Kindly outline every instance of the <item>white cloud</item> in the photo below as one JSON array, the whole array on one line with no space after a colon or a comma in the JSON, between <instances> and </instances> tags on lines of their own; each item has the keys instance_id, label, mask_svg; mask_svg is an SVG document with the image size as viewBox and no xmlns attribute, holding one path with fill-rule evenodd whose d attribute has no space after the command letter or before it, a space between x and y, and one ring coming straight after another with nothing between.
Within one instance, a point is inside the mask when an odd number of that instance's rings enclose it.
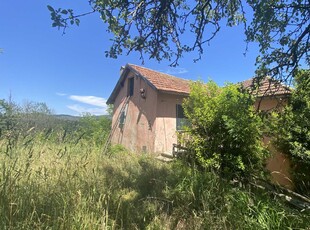
<instances>
[{"instance_id":1,"label":"white cloud","mask_svg":"<svg viewBox=\"0 0 310 230\"><path fill-rule=\"evenodd\" d=\"M107 109L108 107L106 103L106 99L101 97L91 96L71 95L59 92L56 92L56 95L63 97L64 97L71 100L71 103L68 105L66 107L75 112L75 115L82 115L86 113L88 113L94 115L106 115L107 113ZM72 101L73 101L77 102L71 105Z\"/></svg>"},{"instance_id":2,"label":"white cloud","mask_svg":"<svg viewBox=\"0 0 310 230\"><path fill-rule=\"evenodd\" d=\"M180 68L176 67L178 68L170 68L165 72L168 74L174 75L187 73L189 71L184 68Z\"/></svg>"},{"instance_id":3,"label":"white cloud","mask_svg":"<svg viewBox=\"0 0 310 230\"><path fill-rule=\"evenodd\" d=\"M106 108L107 110L107 106L103 107L86 107L76 104L72 105L68 105L67 107L72 110L76 112L77 114L75 115L82 115L88 113L92 114L93 115L106 115L107 113Z\"/></svg>"},{"instance_id":4,"label":"white cloud","mask_svg":"<svg viewBox=\"0 0 310 230\"><path fill-rule=\"evenodd\" d=\"M75 95L71 95L70 94L69 99L80 102L85 104L92 105L100 107L105 108L107 107L106 103L106 99L100 97L92 96L81 96Z\"/></svg>"}]
</instances>

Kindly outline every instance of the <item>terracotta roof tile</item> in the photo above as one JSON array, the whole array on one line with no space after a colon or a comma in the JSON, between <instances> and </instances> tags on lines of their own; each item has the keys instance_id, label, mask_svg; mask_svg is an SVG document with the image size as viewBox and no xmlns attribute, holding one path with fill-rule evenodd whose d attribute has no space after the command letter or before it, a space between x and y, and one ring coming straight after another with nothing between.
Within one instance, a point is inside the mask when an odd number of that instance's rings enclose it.
<instances>
[{"instance_id":1,"label":"terracotta roof tile","mask_svg":"<svg viewBox=\"0 0 310 230\"><path fill-rule=\"evenodd\" d=\"M183 94L189 94L190 90L190 81L188 80L178 78L171 75L152 70L147 68L130 64L127 64L152 84L160 91L170 92L174 93Z\"/></svg>"},{"instance_id":2,"label":"terracotta roof tile","mask_svg":"<svg viewBox=\"0 0 310 230\"><path fill-rule=\"evenodd\" d=\"M137 74L144 78L159 91L175 94L189 95L190 91L190 81L188 80L178 78L174 76L156 71L143 67L131 64L127 64L123 71L124 71L119 80L108 100L106 103L113 104L116 97L126 76L126 71L133 71ZM249 89L252 94L257 97L276 95L287 95L291 93L291 89L288 87L274 80L269 77L267 77L262 80L259 88L255 89L253 86L257 85L257 80L254 78L252 78L242 82L241 83L245 88Z\"/></svg>"},{"instance_id":3,"label":"terracotta roof tile","mask_svg":"<svg viewBox=\"0 0 310 230\"><path fill-rule=\"evenodd\" d=\"M266 78L262 79L259 85L259 89L255 87L258 86L259 81L255 78L248 79L240 83L246 88L249 89L252 94L258 97L266 96L281 95L287 95L291 93L291 89L283 84L275 80L274 80L270 77L264 77Z\"/></svg>"}]
</instances>

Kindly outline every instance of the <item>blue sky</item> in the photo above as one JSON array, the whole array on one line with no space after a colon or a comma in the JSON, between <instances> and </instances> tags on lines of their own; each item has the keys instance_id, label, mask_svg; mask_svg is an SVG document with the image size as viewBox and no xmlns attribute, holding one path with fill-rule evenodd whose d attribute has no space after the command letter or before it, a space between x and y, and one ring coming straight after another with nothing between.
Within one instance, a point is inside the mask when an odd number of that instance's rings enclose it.
<instances>
[{"instance_id":1,"label":"blue sky","mask_svg":"<svg viewBox=\"0 0 310 230\"><path fill-rule=\"evenodd\" d=\"M78 115L87 112L97 115L106 113L106 107L105 102L112 91L119 77L120 67L128 63L142 65L138 54L134 53L128 56L124 55L116 59L106 58L104 52L112 44L109 40L113 35L106 33L106 26L100 19L99 14L95 14L82 18L79 27L70 27L64 34L51 26L50 15L46 5L51 5L55 7L74 8L77 13L83 13L89 10L88 0L61 0L47 1L43 0L9 1L0 1L0 47L3 51L0 55L0 98L7 99L11 93L14 101L21 104L26 101L45 102L57 114L63 114ZM218 35L205 50L201 60L194 64L193 59L197 57L197 53L185 54L178 67L174 68L170 67L168 61L159 62L145 58L145 67L171 74L181 78L196 80L200 79L204 81L211 79L221 85L225 82L239 82L253 76L255 69L254 65L258 50L256 44L250 44L248 53L243 56L246 46L241 25L240 27L228 28L223 27Z\"/></svg>"}]
</instances>

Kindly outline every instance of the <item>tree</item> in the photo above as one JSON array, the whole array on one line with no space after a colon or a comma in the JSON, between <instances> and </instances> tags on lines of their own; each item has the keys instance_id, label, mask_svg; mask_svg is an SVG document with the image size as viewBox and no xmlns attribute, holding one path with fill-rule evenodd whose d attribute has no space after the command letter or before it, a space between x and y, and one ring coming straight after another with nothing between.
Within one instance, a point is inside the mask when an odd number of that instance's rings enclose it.
<instances>
[{"instance_id":1,"label":"tree","mask_svg":"<svg viewBox=\"0 0 310 230\"><path fill-rule=\"evenodd\" d=\"M262 130L263 124L262 120L253 107L254 101L254 97L242 90L241 86L229 84L222 88L218 87L213 81L206 84L200 82L196 82L191 85L191 91L189 96L185 101L183 105L185 114L192 125L187 129L190 133L190 139L188 147L192 150L194 159L203 167L210 167L220 172L222 175L230 177L246 177L253 173L258 173L262 171L263 167L263 163L266 156L266 150L263 145L262 140Z\"/></svg>"},{"instance_id":2,"label":"tree","mask_svg":"<svg viewBox=\"0 0 310 230\"><path fill-rule=\"evenodd\" d=\"M11 116L12 112L10 105L5 100L1 99L0 100L0 138L1 138L4 132L9 129L10 124L9 120L10 121L9 117Z\"/></svg>"},{"instance_id":3,"label":"tree","mask_svg":"<svg viewBox=\"0 0 310 230\"><path fill-rule=\"evenodd\" d=\"M50 108L46 104L42 102L36 102L28 101L21 105L14 102L10 96L8 100L0 99L0 139L2 134L8 134L7 136L13 137L17 139L19 135L27 133L28 129L35 128L41 131L42 130L51 126L52 117L51 116L52 113Z\"/></svg>"},{"instance_id":4,"label":"tree","mask_svg":"<svg viewBox=\"0 0 310 230\"><path fill-rule=\"evenodd\" d=\"M21 107L22 113L27 114L37 114L50 115L52 114L52 110L49 108L47 104L43 102L25 101Z\"/></svg>"},{"instance_id":5,"label":"tree","mask_svg":"<svg viewBox=\"0 0 310 230\"><path fill-rule=\"evenodd\" d=\"M111 128L111 119L110 119L106 116L98 116L100 117L89 115L91 114L85 114L79 121L79 127L78 132L83 134L84 139L85 139L89 141L91 140L94 144L99 146L103 144L107 137Z\"/></svg>"},{"instance_id":6,"label":"tree","mask_svg":"<svg viewBox=\"0 0 310 230\"><path fill-rule=\"evenodd\" d=\"M210 42L217 34L224 22L228 26L243 24L247 42L258 42L261 54L257 58L258 69L257 74L262 77L270 75L283 82L291 79L294 70L303 62L308 66L310 62L309 55L310 23L310 0L273 0L269 1L249 0L245 1L237 0L201 0L197 1L175 0L122 0L118 1L102 0L88 0L91 11L83 14L75 14L72 9L58 9L48 6L53 22L51 26L65 29L71 24L80 25L80 17L94 13L99 13L102 19L108 26L108 31L114 34L110 50L106 51L106 56L116 58L126 50L127 54L133 51L139 52L143 61L144 54L157 60L168 59L172 66L177 66L180 58L187 52L198 51L197 60L201 59L205 44ZM194 35L192 41L184 40L183 36L186 32Z\"/></svg>"},{"instance_id":7,"label":"tree","mask_svg":"<svg viewBox=\"0 0 310 230\"><path fill-rule=\"evenodd\" d=\"M10 96L9 100L0 99L0 139L4 133L10 131L16 130L17 122L18 124L16 117L18 112L17 112L19 108L17 104L12 101Z\"/></svg>"}]
</instances>

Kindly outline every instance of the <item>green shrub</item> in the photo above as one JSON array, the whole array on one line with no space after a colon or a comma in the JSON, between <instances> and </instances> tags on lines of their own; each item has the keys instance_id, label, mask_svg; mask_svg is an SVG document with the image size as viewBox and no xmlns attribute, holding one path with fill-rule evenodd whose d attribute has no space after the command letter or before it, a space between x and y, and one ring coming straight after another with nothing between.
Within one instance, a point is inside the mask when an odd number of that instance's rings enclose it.
<instances>
[{"instance_id":1,"label":"green shrub","mask_svg":"<svg viewBox=\"0 0 310 230\"><path fill-rule=\"evenodd\" d=\"M253 105L255 99L250 95L242 90L238 85L229 84L221 88L211 81L206 84L199 82L192 83L190 96L183 102L184 110L187 117L192 125L189 129L191 138L188 144L194 154L193 156L199 164L204 167L210 167L217 170L223 175L230 177L245 177L252 173L259 173L263 168L263 163L267 153L262 142L262 131L263 123L260 117L255 113Z\"/></svg>"},{"instance_id":2,"label":"green shrub","mask_svg":"<svg viewBox=\"0 0 310 230\"><path fill-rule=\"evenodd\" d=\"M111 126L111 119L105 116L101 116L99 117L85 114L79 121L79 127L78 132L83 133L83 138L87 140L88 142L92 142L97 145L99 146L103 146L104 142L106 139L109 133Z\"/></svg>"},{"instance_id":3,"label":"green shrub","mask_svg":"<svg viewBox=\"0 0 310 230\"><path fill-rule=\"evenodd\" d=\"M287 154L291 157L293 165L293 172L295 184L298 191L310 196L310 177L309 173L310 167L310 70L299 70L294 76L295 88L290 99L289 104L279 116L277 128L277 138L276 142L281 151Z\"/></svg>"}]
</instances>

